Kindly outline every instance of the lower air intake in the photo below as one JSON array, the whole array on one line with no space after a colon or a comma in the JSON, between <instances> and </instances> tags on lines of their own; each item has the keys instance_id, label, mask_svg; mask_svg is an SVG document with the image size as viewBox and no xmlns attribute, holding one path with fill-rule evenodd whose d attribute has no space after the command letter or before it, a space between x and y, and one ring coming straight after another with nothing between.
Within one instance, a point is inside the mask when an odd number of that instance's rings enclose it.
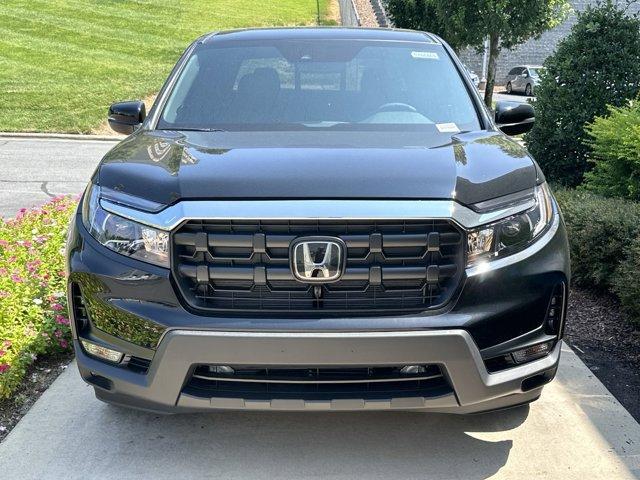
<instances>
[{"instance_id":1,"label":"lower air intake","mask_svg":"<svg viewBox=\"0 0 640 480\"><path fill-rule=\"evenodd\" d=\"M410 397L422 397L431 398L446 395L453 392L439 366L433 365L412 366L408 369L403 366L350 368L281 368L220 366L198 365L184 388L182 392L196 397L237 398L260 400L284 399L317 400L351 399L355 398L368 400Z\"/></svg>"}]
</instances>

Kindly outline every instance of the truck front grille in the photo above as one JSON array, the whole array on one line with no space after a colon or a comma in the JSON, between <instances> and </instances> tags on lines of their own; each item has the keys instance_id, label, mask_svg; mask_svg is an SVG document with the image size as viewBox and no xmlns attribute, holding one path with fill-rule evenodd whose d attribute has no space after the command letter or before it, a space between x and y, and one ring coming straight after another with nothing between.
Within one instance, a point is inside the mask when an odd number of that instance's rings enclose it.
<instances>
[{"instance_id":1,"label":"truck front grille","mask_svg":"<svg viewBox=\"0 0 640 480\"><path fill-rule=\"evenodd\" d=\"M301 220L289 221L193 220L187 222L172 235L173 274L184 300L195 310L212 313L239 313L326 315L380 315L392 312L417 312L442 306L451 298L462 277L464 256L462 233L453 223L446 220L349 221L335 220L307 221ZM320 285L305 284L296 280L289 266L289 245L300 236L326 236L340 238L346 245L346 268L339 281Z\"/></svg>"}]
</instances>

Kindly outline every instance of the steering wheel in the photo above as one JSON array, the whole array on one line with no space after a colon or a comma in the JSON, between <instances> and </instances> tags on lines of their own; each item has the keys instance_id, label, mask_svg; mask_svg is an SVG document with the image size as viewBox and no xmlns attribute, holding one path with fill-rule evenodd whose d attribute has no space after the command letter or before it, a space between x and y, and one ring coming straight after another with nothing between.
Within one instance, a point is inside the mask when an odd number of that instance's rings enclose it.
<instances>
[{"instance_id":1,"label":"steering wheel","mask_svg":"<svg viewBox=\"0 0 640 480\"><path fill-rule=\"evenodd\" d=\"M400 111L417 112L416 108L408 104L399 102L394 102L390 103L387 103L380 106L376 111L377 113L382 112L396 111Z\"/></svg>"}]
</instances>

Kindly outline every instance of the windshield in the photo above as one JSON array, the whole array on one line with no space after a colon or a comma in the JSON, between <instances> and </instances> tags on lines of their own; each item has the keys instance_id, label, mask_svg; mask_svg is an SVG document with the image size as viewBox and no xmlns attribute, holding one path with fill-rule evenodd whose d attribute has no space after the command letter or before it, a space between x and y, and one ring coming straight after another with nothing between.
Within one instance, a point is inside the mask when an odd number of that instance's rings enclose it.
<instances>
[{"instance_id":1,"label":"windshield","mask_svg":"<svg viewBox=\"0 0 640 480\"><path fill-rule=\"evenodd\" d=\"M544 69L545 70L543 67L539 67L535 68L529 68L529 74L533 77L539 77L540 74L544 73Z\"/></svg>"},{"instance_id":2,"label":"windshield","mask_svg":"<svg viewBox=\"0 0 640 480\"><path fill-rule=\"evenodd\" d=\"M214 42L199 46L187 62L170 95L157 125L158 129L185 130L330 130L381 131L388 130L440 132L451 134L480 128L477 112L457 70L443 47L436 44L387 41L321 40L280 40L255 42L243 40Z\"/></svg>"}]
</instances>

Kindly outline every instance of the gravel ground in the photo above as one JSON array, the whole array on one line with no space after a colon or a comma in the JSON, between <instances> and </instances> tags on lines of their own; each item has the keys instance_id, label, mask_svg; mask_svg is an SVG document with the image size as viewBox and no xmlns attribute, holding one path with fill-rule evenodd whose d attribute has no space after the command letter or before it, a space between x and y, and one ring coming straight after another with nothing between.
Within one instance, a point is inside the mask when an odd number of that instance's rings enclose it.
<instances>
[{"instance_id":1,"label":"gravel ground","mask_svg":"<svg viewBox=\"0 0 640 480\"><path fill-rule=\"evenodd\" d=\"M581 359L607 388L631 414L636 420L640 421L640 328L634 328L625 314L621 311L619 303L613 297L596 292L573 288L570 296L565 340L574 350Z\"/></svg>"},{"instance_id":2,"label":"gravel ground","mask_svg":"<svg viewBox=\"0 0 640 480\"><path fill-rule=\"evenodd\" d=\"M354 0L355 7L360 17L362 27L377 27L379 26L372 6L370 0Z\"/></svg>"}]
</instances>

